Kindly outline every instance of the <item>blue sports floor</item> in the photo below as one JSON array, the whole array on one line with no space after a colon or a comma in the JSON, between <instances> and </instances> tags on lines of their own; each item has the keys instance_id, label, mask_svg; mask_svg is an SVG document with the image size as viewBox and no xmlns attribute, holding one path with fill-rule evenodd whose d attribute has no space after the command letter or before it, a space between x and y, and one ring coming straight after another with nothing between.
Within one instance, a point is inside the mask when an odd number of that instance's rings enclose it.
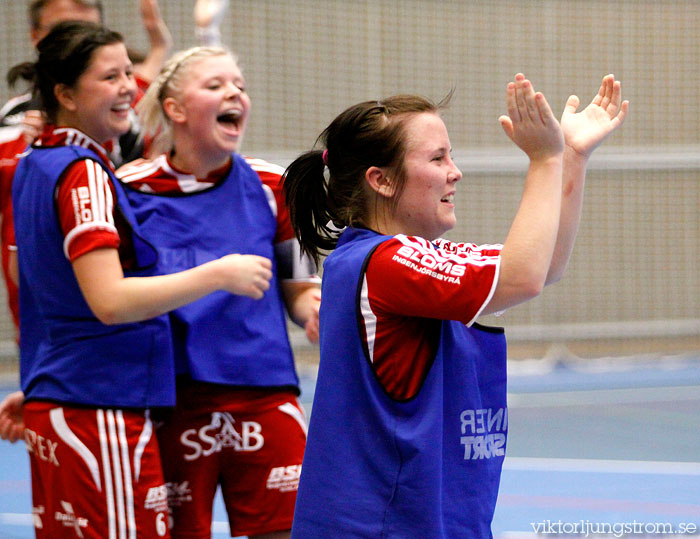
<instances>
[{"instance_id":1,"label":"blue sports floor","mask_svg":"<svg viewBox=\"0 0 700 539\"><path fill-rule=\"evenodd\" d=\"M555 535L586 537L635 537L700 535L700 357L687 355L663 359L653 358L578 361L553 364L543 361L520 361L509 366L509 433L507 453L493 528L495 537L513 538ZM0 447L0 539L33 537L28 459L23 445L1 442ZM221 501L217 498L212 538L228 537L228 528ZM303 400L309 410L313 393L314 372L302 373ZM0 398L14 388L0 388Z\"/></svg>"}]
</instances>

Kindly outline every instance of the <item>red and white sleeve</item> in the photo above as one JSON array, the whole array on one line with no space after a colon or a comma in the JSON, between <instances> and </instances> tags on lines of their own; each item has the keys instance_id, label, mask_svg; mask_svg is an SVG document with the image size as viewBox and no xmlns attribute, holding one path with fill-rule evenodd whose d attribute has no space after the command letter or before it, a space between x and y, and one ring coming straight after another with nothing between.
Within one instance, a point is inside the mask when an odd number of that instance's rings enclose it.
<instances>
[{"instance_id":1,"label":"red and white sleeve","mask_svg":"<svg viewBox=\"0 0 700 539\"><path fill-rule=\"evenodd\" d=\"M369 261L366 274L369 306L375 311L395 315L459 321L469 325L477 318L492 296L497 282L500 259L501 245L487 245L481 246L465 243L454 243L444 240L431 243L421 238L400 235L379 245Z\"/></svg>"},{"instance_id":2,"label":"red and white sleeve","mask_svg":"<svg viewBox=\"0 0 700 539\"><path fill-rule=\"evenodd\" d=\"M114 207L115 193L108 173L95 161L88 159L76 162L66 171L59 185L56 197L58 216L64 236L64 254L71 261L86 253L99 248L119 248L120 238L114 219Z\"/></svg>"}]
</instances>

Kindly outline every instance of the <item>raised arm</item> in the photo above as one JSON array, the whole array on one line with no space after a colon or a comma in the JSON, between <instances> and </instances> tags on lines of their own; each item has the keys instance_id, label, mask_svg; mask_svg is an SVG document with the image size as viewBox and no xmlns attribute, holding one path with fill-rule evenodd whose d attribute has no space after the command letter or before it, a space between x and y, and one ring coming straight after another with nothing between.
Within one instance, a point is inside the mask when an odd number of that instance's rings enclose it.
<instances>
[{"instance_id":1,"label":"raised arm","mask_svg":"<svg viewBox=\"0 0 700 539\"><path fill-rule=\"evenodd\" d=\"M117 250L112 248L101 248L89 252L75 259L72 265L81 290L89 306L97 318L105 324L134 322L154 317L187 304L215 291L220 290L257 299L261 299L270 285L272 263L269 259L254 255L229 255L187 270L167 275L148 277L124 277Z\"/></svg>"},{"instance_id":2,"label":"raised arm","mask_svg":"<svg viewBox=\"0 0 700 539\"><path fill-rule=\"evenodd\" d=\"M579 105L579 98L573 95L568 98L561 120L565 141L563 177L562 204L558 236L546 284L554 283L562 277L572 252L580 221L587 164L591 154L609 135L621 126L628 112L629 101L621 101L621 85L611 73L603 78L599 91L590 104L580 112L576 112Z\"/></svg>"},{"instance_id":3,"label":"raised arm","mask_svg":"<svg viewBox=\"0 0 700 539\"><path fill-rule=\"evenodd\" d=\"M551 261L558 229L561 205L562 165L564 142L562 131L545 98L541 93L535 93L531 83L521 74L517 74L514 81L508 84L506 97L508 116L501 116L500 121L505 132L528 156L530 160L521 202L502 249L499 275L494 295L482 314L494 313L536 297L543 289Z\"/></svg>"},{"instance_id":4,"label":"raised arm","mask_svg":"<svg viewBox=\"0 0 700 539\"><path fill-rule=\"evenodd\" d=\"M228 5L228 0L196 0L194 8L195 33L199 46L221 46L221 38L220 25Z\"/></svg>"},{"instance_id":5,"label":"raised arm","mask_svg":"<svg viewBox=\"0 0 700 539\"><path fill-rule=\"evenodd\" d=\"M140 9L142 22L145 30L148 36L149 44L149 50L144 61L138 65L135 69L141 77L150 83L156 78L166 60L170 54L173 43L171 34L164 20L161 15L157 0L140 0Z\"/></svg>"}]
</instances>

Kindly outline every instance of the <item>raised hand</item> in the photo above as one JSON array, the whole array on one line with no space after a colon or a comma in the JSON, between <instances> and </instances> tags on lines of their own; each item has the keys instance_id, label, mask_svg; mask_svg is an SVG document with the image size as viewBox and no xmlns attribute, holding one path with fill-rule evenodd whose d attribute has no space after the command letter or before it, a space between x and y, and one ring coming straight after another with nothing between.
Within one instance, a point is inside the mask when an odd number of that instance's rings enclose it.
<instances>
[{"instance_id":1,"label":"raised hand","mask_svg":"<svg viewBox=\"0 0 700 539\"><path fill-rule=\"evenodd\" d=\"M195 31L197 38L198 44L202 46L221 46L221 36L220 25L228 5L228 0L196 0L194 9Z\"/></svg>"},{"instance_id":2,"label":"raised hand","mask_svg":"<svg viewBox=\"0 0 700 539\"><path fill-rule=\"evenodd\" d=\"M223 18L225 12L228 5L228 0L196 0L194 10L194 17L196 26L200 28L205 28L213 26L218 26Z\"/></svg>"},{"instance_id":3,"label":"raised hand","mask_svg":"<svg viewBox=\"0 0 700 539\"><path fill-rule=\"evenodd\" d=\"M163 18L162 18L157 0L140 0L140 8L142 23L148 37L149 43L149 50L144 60L135 65L135 71L142 78L148 81L152 81L156 78L169 54L173 44L172 36Z\"/></svg>"},{"instance_id":4,"label":"raised hand","mask_svg":"<svg viewBox=\"0 0 700 539\"><path fill-rule=\"evenodd\" d=\"M151 47L158 46L163 46L169 49L172 45L172 37L162 16L160 10L157 0L140 0L140 9L143 26L147 33Z\"/></svg>"},{"instance_id":5,"label":"raised hand","mask_svg":"<svg viewBox=\"0 0 700 539\"><path fill-rule=\"evenodd\" d=\"M231 293L250 297L254 299L261 299L266 291L270 288L270 281L272 277L272 262L267 258L255 255L248 255L232 254L221 258L216 262L222 265L224 283L221 288Z\"/></svg>"},{"instance_id":6,"label":"raised hand","mask_svg":"<svg viewBox=\"0 0 700 539\"><path fill-rule=\"evenodd\" d=\"M559 154L563 151L564 141L561 128L543 94L535 91L531 83L521 72L515 76L515 80L507 85L506 103L508 115L504 115L499 118L502 127L507 136L533 160L544 159Z\"/></svg>"},{"instance_id":7,"label":"raised hand","mask_svg":"<svg viewBox=\"0 0 700 539\"><path fill-rule=\"evenodd\" d=\"M580 103L579 98L575 95L569 96L561 120L561 126L564 133L565 143L567 147L585 158L589 157L595 148L613 132L623 124L628 111L629 104L627 100L621 102L621 81L615 81L614 75L610 74L603 78L599 91L588 106L578 113L576 111Z\"/></svg>"}]
</instances>

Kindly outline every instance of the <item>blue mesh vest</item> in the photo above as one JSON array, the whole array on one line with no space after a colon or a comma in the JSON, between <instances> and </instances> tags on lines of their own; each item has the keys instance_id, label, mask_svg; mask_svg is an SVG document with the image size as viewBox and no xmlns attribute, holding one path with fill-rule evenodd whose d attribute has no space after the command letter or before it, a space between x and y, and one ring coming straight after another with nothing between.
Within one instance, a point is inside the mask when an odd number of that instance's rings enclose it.
<instances>
[{"instance_id":1,"label":"blue mesh vest","mask_svg":"<svg viewBox=\"0 0 700 539\"><path fill-rule=\"evenodd\" d=\"M158 272L169 273L187 269L231 253L260 255L273 261L273 275L270 288L260 300L218 291L171 313L177 371L199 381L241 386L298 386L298 380L286 329L286 320L278 282L274 254L274 240L277 226L259 177L240 155L234 154L231 171L225 179L208 189L191 193L161 194L146 193L126 187L126 191L142 231L159 248Z\"/></svg>"},{"instance_id":2,"label":"blue mesh vest","mask_svg":"<svg viewBox=\"0 0 700 539\"><path fill-rule=\"evenodd\" d=\"M501 328L467 327L455 321L443 321L437 355L417 396L408 401L396 401L387 396L374 375L361 338L358 292L369 256L378 244L391 238L367 230L347 229L324 265L321 313L321 359L297 501L292 535L296 538L335 537L397 538L418 537L480 538L489 537L505 450L507 429L505 337Z\"/></svg>"},{"instance_id":3,"label":"blue mesh vest","mask_svg":"<svg viewBox=\"0 0 700 539\"><path fill-rule=\"evenodd\" d=\"M174 366L168 318L163 316L141 322L106 326L93 315L80 290L71 265L63 251L64 239L55 208L55 190L62 173L72 162L89 158L101 163L100 158L90 150L76 145L48 148L37 147L20 160L13 182L14 225L18 250L20 281L20 373L22 389L28 399L45 399L68 403L96 406L135 407L173 406L175 401ZM131 226L137 265L142 269L126 272L126 276L149 276L156 263L156 252L140 235L133 215L119 183L110 171L117 196L114 206Z\"/></svg>"}]
</instances>

